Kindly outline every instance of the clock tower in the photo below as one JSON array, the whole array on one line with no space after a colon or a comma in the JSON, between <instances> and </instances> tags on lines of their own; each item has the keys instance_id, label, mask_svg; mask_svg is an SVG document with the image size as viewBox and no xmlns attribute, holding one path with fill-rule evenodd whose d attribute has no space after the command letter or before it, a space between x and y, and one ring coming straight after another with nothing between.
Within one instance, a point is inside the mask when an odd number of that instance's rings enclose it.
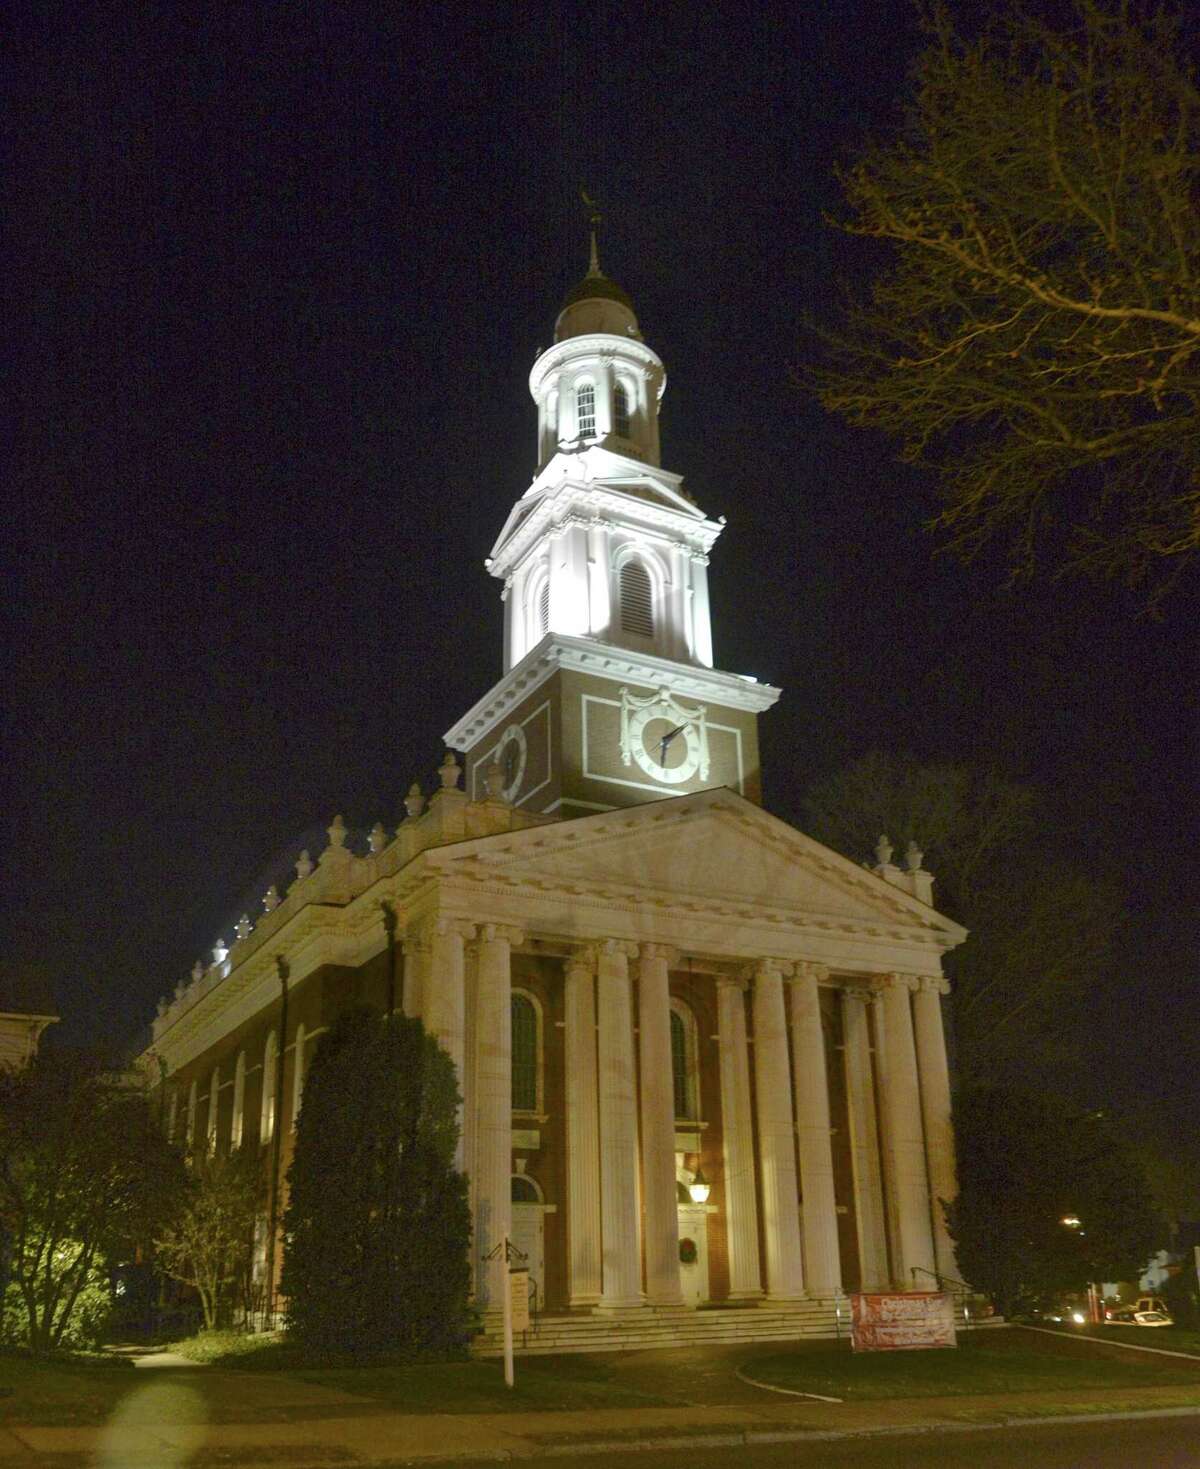
<instances>
[{"instance_id":1,"label":"clock tower","mask_svg":"<svg viewBox=\"0 0 1200 1469\"><path fill-rule=\"evenodd\" d=\"M593 226L588 273L567 295L556 322L554 344L534 362L529 387L538 411L538 468L532 484L513 507L485 565L504 585L504 676L445 736L448 745L465 753L468 793L483 799L489 767L498 766L504 799L527 810L569 817L724 785L757 802L761 795L756 716L776 703L780 690L714 668L707 582L708 556L722 529L691 500L680 478L660 465L658 411L666 383L663 363L643 340L629 296L600 270Z\"/></svg>"}]
</instances>

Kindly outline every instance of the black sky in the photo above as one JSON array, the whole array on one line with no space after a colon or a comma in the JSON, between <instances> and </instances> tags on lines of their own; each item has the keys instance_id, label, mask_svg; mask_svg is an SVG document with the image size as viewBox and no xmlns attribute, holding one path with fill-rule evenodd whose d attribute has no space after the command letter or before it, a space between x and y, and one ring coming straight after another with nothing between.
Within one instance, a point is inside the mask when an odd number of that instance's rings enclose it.
<instances>
[{"instance_id":1,"label":"black sky","mask_svg":"<svg viewBox=\"0 0 1200 1469\"><path fill-rule=\"evenodd\" d=\"M433 777L441 733L500 675L500 601L482 557L534 469L534 415L526 375L585 259L579 185L605 204L604 266L633 296L645 336L667 364L663 457L709 513L729 517L711 566L718 665L782 685L785 699L762 723L767 806L793 820L806 783L874 747L940 758L993 758L1053 790L1064 844L1120 876L1130 912L1118 972L1081 1024L1122 1086L1193 1102L1196 1070L1197 584L1185 583L1155 622L1121 588L1060 583L1005 590L998 568L934 555L927 484L894 463L887 444L832 421L791 387L803 312L822 312L863 269L862 255L821 221L836 201L833 166L895 116L916 37L908 4L851 0L823 6L19 6L8 50L8 374L9 843L4 888L8 956L47 967L72 1039L128 1037L191 966L339 811L355 829L396 824L408 783Z\"/></svg>"}]
</instances>

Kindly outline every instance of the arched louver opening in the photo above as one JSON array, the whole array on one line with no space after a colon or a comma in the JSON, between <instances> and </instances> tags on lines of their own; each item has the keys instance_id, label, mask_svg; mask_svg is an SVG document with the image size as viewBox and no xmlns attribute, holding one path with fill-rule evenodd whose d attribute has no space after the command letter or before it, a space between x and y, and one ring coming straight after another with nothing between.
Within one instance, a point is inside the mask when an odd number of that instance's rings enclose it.
<instances>
[{"instance_id":1,"label":"arched louver opening","mask_svg":"<svg viewBox=\"0 0 1200 1469\"><path fill-rule=\"evenodd\" d=\"M537 635L539 640L549 631L550 613L550 588L548 580L542 584L539 592L537 608Z\"/></svg>"},{"instance_id":2,"label":"arched louver opening","mask_svg":"<svg viewBox=\"0 0 1200 1469\"><path fill-rule=\"evenodd\" d=\"M654 637L654 613L652 584L648 573L643 565L636 561L630 561L625 564L620 573L620 615L621 627L624 632L647 638Z\"/></svg>"},{"instance_id":3,"label":"arched louver opening","mask_svg":"<svg viewBox=\"0 0 1200 1469\"><path fill-rule=\"evenodd\" d=\"M615 434L628 439L630 432L630 421L629 398L624 384L618 382L614 385L613 396L613 406L614 428Z\"/></svg>"}]
</instances>

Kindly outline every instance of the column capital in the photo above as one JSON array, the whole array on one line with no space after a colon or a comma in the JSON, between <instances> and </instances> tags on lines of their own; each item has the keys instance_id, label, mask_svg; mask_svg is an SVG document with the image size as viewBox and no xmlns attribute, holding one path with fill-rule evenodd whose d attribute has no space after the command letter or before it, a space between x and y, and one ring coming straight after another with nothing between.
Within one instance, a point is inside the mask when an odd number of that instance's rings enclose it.
<instances>
[{"instance_id":1,"label":"column capital","mask_svg":"<svg viewBox=\"0 0 1200 1469\"><path fill-rule=\"evenodd\" d=\"M876 992L868 988L854 987L844 987L840 990L844 1000L858 1002L866 1006L870 1005L876 998Z\"/></svg>"},{"instance_id":2,"label":"column capital","mask_svg":"<svg viewBox=\"0 0 1200 1469\"><path fill-rule=\"evenodd\" d=\"M743 971L746 978L756 980L767 977L790 977L793 972L793 965L790 961L768 956L757 958L747 963Z\"/></svg>"},{"instance_id":3,"label":"column capital","mask_svg":"<svg viewBox=\"0 0 1200 1469\"><path fill-rule=\"evenodd\" d=\"M911 992L915 991L920 983L916 975L895 972L880 975L876 977L876 986L881 990L896 989L906 989Z\"/></svg>"},{"instance_id":4,"label":"column capital","mask_svg":"<svg viewBox=\"0 0 1200 1469\"><path fill-rule=\"evenodd\" d=\"M817 984L825 984L828 980L831 973L827 965L814 961L800 961L795 964L790 977L792 981L815 980Z\"/></svg>"},{"instance_id":5,"label":"column capital","mask_svg":"<svg viewBox=\"0 0 1200 1469\"><path fill-rule=\"evenodd\" d=\"M594 975L596 968L596 949L594 945L587 944L573 948L566 956L564 962L564 972L569 972L573 970L582 970Z\"/></svg>"},{"instance_id":6,"label":"column capital","mask_svg":"<svg viewBox=\"0 0 1200 1469\"><path fill-rule=\"evenodd\" d=\"M940 995L948 995L951 991L950 981L941 975L925 975L919 977L916 988L923 992L934 992Z\"/></svg>"},{"instance_id":7,"label":"column capital","mask_svg":"<svg viewBox=\"0 0 1200 1469\"><path fill-rule=\"evenodd\" d=\"M677 964L679 957L679 950L669 944L657 943L647 943L640 946L640 960L663 960L669 965Z\"/></svg>"},{"instance_id":8,"label":"column capital","mask_svg":"<svg viewBox=\"0 0 1200 1469\"><path fill-rule=\"evenodd\" d=\"M714 976L716 986L718 990L726 989L744 992L749 988L749 979L743 974L734 975L728 974L719 974Z\"/></svg>"},{"instance_id":9,"label":"column capital","mask_svg":"<svg viewBox=\"0 0 1200 1469\"><path fill-rule=\"evenodd\" d=\"M482 943L500 940L506 941L513 948L518 947L525 942L525 935L523 931L513 926L490 923L486 923L479 926L478 933L478 942Z\"/></svg>"},{"instance_id":10,"label":"column capital","mask_svg":"<svg viewBox=\"0 0 1200 1469\"><path fill-rule=\"evenodd\" d=\"M465 941L473 939L476 934L476 925L468 921L447 916L442 916L434 920L433 929L436 934L441 936L456 935Z\"/></svg>"},{"instance_id":11,"label":"column capital","mask_svg":"<svg viewBox=\"0 0 1200 1469\"><path fill-rule=\"evenodd\" d=\"M598 942L595 947L598 956L623 956L627 959L636 959L639 951L637 943L615 939L606 939Z\"/></svg>"}]
</instances>

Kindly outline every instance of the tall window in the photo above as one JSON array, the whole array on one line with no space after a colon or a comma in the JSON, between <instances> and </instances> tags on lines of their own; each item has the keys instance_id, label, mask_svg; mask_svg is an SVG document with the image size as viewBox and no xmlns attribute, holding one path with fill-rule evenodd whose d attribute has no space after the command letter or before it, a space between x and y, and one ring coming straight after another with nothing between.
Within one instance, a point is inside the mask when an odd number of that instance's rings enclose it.
<instances>
[{"instance_id":1,"label":"tall window","mask_svg":"<svg viewBox=\"0 0 1200 1469\"><path fill-rule=\"evenodd\" d=\"M614 429L617 435L625 438L629 438L630 428L629 397L625 385L619 381L614 385L613 394L613 405Z\"/></svg>"},{"instance_id":2,"label":"tall window","mask_svg":"<svg viewBox=\"0 0 1200 1469\"><path fill-rule=\"evenodd\" d=\"M576 389L576 432L579 437L595 435L595 389L592 383L580 383Z\"/></svg>"},{"instance_id":3,"label":"tall window","mask_svg":"<svg viewBox=\"0 0 1200 1469\"><path fill-rule=\"evenodd\" d=\"M305 1053L305 1029L303 1023L299 1023L296 1030L293 1050L294 1054L293 1087L291 1126L294 1131L296 1129L301 1108L305 1073L304 1061Z\"/></svg>"},{"instance_id":4,"label":"tall window","mask_svg":"<svg viewBox=\"0 0 1200 1469\"><path fill-rule=\"evenodd\" d=\"M539 592L537 610L538 638L542 637L549 631L550 613L550 589L548 578L542 585Z\"/></svg>"},{"instance_id":5,"label":"tall window","mask_svg":"<svg viewBox=\"0 0 1200 1469\"><path fill-rule=\"evenodd\" d=\"M534 1002L524 994L514 993L511 999L512 1047L512 1110L532 1112L537 1110L538 1037L538 1014Z\"/></svg>"},{"instance_id":6,"label":"tall window","mask_svg":"<svg viewBox=\"0 0 1200 1469\"><path fill-rule=\"evenodd\" d=\"M268 1035L265 1045L262 1078L260 1142L265 1144L273 1135L275 1120L277 1045L275 1032L272 1030Z\"/></svg>"},{"instance_id":7,"label":"tall window","mask_svg":"<svg viewBox=\"0 0 1200 1469\"><path fill-rule=\"evenodd\" d=\"M677 1119L695 1120L699 1117L696 1032L694 1018L682 1005L672 1002L670 1013L670 1032L674 1114Z\"/></svg>"},{"instance_id":8,"label":"tall window","mask_svg":"<svg viewBox=\"0 0 1200 1469\"><path fill-rule=\"evenodd\" d=\"M206 1136L207 1151L211 1154L216 1152L218 1136L220 1079L219 1066L215 1066L210 1079Z\"/></svg>"},{"instance_id":9,"label":"tall window","mask_svg":"<svg viewBox=\"0 0 1200 1469\"><path fill-rule=\"evenodd\" d=\"M233 1152L240 1147L243 1141L246 1063L244 1051L238 1051L235 1067L233 1100L230 1135L230 1148Z\"/></svg>"},{"instance_id":10,"label":"tall window","mask_svg":"<svg viewBox=\"0 0 1200 1469\"><path fill-rule=\"evenodd\" d=\"M622 631L651 639L654 635L654 617L652 584L648 572L640 562L632 560L625 563L620 572L620 618Z\"/></svg>"}]
</instances>

